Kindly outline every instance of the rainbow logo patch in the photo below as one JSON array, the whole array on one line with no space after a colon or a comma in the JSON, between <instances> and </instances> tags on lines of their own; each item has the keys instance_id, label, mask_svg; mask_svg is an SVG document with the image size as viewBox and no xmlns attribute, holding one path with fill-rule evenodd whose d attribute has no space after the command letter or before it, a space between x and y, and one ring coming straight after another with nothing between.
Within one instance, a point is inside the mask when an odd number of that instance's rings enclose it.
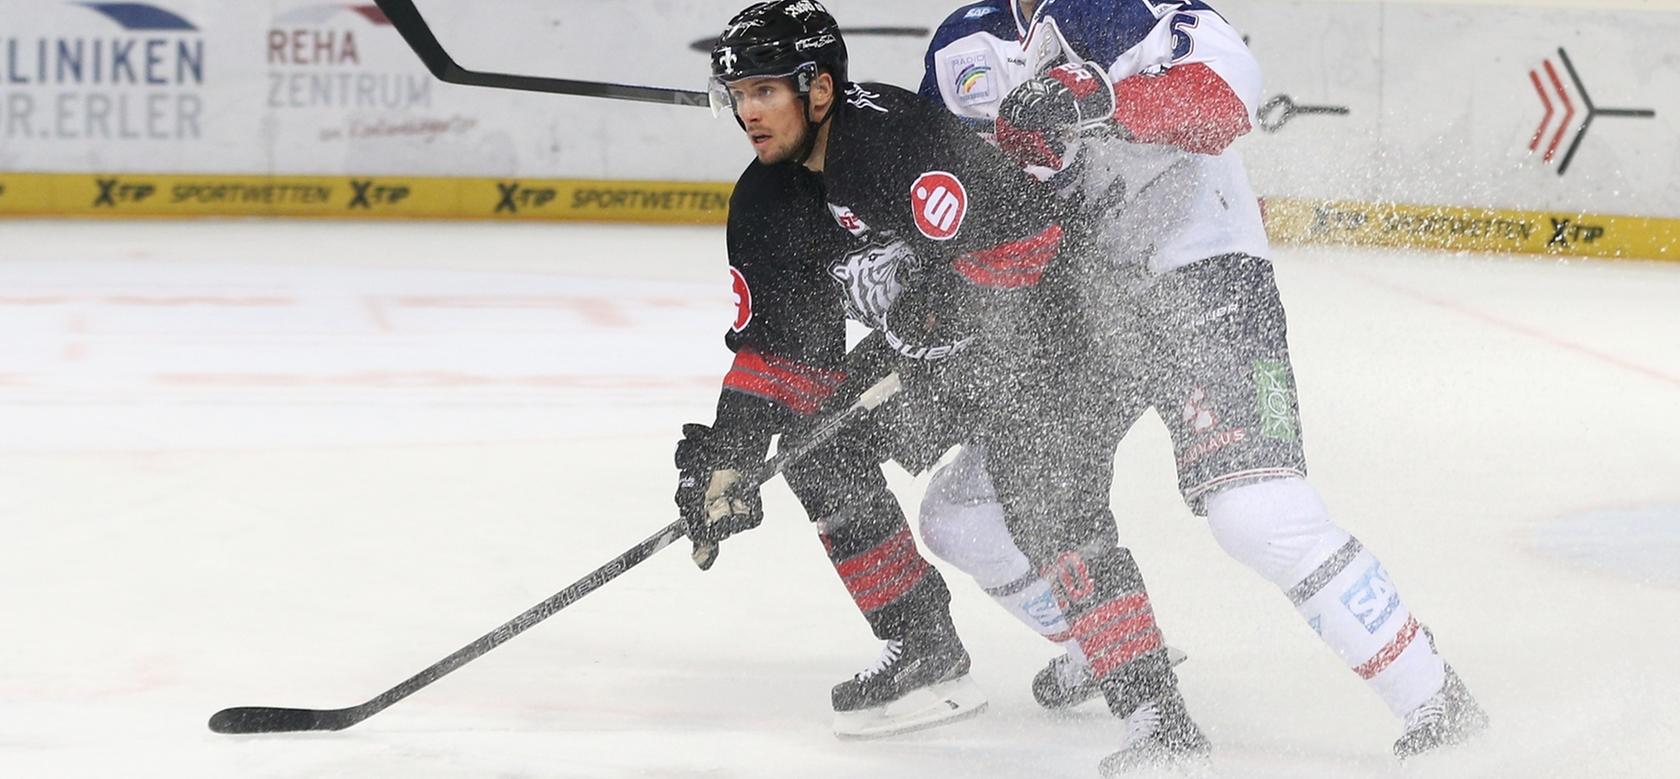
<instances>
[{"instance_id":1,"label":"rainbow logo patch","mask_svg":"<svg viewBox=\"0 0 1680 779\"><path fill-rule=\"evenodd\" d=\"M1000 97L995 82L991 56L985 51L967 51L948 55L940 69L950 80L944 90L953 108L972 106L987 103Z\"/></svg>"}]
</instances>

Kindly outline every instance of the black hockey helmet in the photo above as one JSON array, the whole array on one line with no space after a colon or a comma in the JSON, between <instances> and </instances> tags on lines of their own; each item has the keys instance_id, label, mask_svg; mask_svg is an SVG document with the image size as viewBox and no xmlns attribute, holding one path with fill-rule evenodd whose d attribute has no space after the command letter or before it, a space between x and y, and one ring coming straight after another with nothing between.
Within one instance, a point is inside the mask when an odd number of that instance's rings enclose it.
<instances>
[{"instance_id":1,"label":"black hockey helmet","mask_svg":"<svg viewBox=\"0 0 1680 779\"><path fill-rule=\"evenodd\" d=\"M837 85L846 81L848 64L847 51L837 22L818 0L773 0L749 6L732 18L714 46L711 58L711 77L708 90L714 115L733 109L726 84L745 78L768 76L789 77L802 97L807 94L819 70L829 71Z\"/></svg>"}]
</instances>

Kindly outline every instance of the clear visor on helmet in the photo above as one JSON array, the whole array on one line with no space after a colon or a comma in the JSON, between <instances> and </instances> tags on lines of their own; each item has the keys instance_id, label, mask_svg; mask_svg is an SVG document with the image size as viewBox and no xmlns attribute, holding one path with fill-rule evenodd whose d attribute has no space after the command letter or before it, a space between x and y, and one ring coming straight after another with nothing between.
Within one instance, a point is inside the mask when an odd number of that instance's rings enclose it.
<instances>
[{"instance_id":1,"label":"clear visor on helmet","mask_svg":"<svg viewBox=\"0 0 1680 779\"><path fill-rule=\"evenodd\" d=\"M793 70L785 73L765 74L756 74L725 81L722 77L714 76L709 79L707 86L708 103L714 118L727 114L733 114L737 109L730 85L756 79L790 79L797 92L802 95L807 93L817 71L816 63L803 63Z\"/></svg>"}]
</instances>

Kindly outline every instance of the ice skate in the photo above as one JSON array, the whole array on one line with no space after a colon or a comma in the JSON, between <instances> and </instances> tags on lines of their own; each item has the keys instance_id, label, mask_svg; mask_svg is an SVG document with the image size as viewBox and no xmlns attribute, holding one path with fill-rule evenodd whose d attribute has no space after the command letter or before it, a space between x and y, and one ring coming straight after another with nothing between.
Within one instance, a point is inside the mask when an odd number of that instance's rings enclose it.
<instances>
[{"instance_id":1,"label":"ice skate","mask_svg":"<svg viewBox=\"0 0 1680 779\"><path fill-rule=\"evenodd\" d=\"M1180 693L1175 688L1159 701L1144 704L1125 719L1125 739L1120 750L1103 759L1098 768L1104 777L1117 777L1138 769L1157 768L1199 764L1206 760L1211 751L1210 744L1190 716Z\"/></svg>"},{"instance_id":2,"label":"ice skate","mask_svg":"<svg viewBox=\"0 0 1680 779\"><path fill-rule=\"evenodd\" d=\"M1406 715L1403 735L1393 744L1394 753L1402 760L1440 748L1459 744L1472 738L1488 727L1490 719L1453 669L1448 665L1442 689Z\"/></svg>"},{"instance_id":3,"label":"ice skate","mask_svg":"<svg viewBox=\"0 0 1680 779\"><path fill-rule=\"evenodd\" d=\"M1067 653L1053 659L1035 675L1032 684L1032 692L1035 699L1043 708L1054 710L1073 707L1100 696L1101 690L1088 664ZM1170 645L1167 649L1169 664L1175 667L1187 659L1187 654Z\"/></svg>"},{"instance_id":4,"label":"ice skate","mask_svg":"<svg viewBox=\"0 0 1680 779\"><path fill-rule=\"evenodd\" d=\"M969 677L970 658L948 621L927 630L914 631L899 639L889 640L875 664L833 688L834 730L840 738L873 738L929 728L979 714L987 704L986 696Z\"/></svg>"}]
</instances>

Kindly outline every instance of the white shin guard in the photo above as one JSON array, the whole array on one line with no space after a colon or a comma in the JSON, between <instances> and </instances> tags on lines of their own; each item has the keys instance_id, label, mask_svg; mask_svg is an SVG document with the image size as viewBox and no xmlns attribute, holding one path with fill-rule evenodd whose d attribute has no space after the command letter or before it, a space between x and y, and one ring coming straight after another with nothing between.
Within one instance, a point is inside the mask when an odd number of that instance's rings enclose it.
<instances>
[{"instance_id":1,"label":"white shin guard","mask_svg":"<svg viewBox=\"0 0 1680 779\"><path fill-rule=\"evenodd\" d=\"M1068 650L1080 662L1086 659L1069 633L1069 627L1049 584L1034 571L1028 558L1017 547L1005 522L1003 508L984 465L984 449L965 445L954 460L935 473L921 507L919 525L925 547L936 556L972 577L999 605L1028 627Z\"/></svg>"},{"instance_id":2,"label":"white shin guard","mask_svg":"<svg viewBox=\"0 0 1680 779\"><path fill-rule=\"evenodd\" d=\"M1440 689L1446 670L1427 635L1401 599L1386 570L1372 553L1334 523L1316 491L1302 478L1287 478L1240 485L1220 491L1206 499L1209 526L1224 551L1284 591L1311 627L1379 695L1397 716L1402 716Z\"/></svg>"}]
</instances>

